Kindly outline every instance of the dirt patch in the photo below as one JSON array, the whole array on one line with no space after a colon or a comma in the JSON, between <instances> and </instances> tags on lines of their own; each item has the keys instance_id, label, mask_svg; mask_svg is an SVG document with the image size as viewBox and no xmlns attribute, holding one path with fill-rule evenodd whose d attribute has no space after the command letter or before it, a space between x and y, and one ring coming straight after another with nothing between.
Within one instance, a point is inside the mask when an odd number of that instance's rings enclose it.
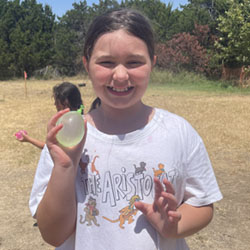
<instances>
[{"instance_id":1,"label":"dirt patch","mask_svg":"<svg viewBox=\"0 0 250 250\"><path fill-rule=\"evenodd\" d=\"M162 87L150 87L144 99L147 104L163 108L180 115L187 119L196 129L202 137L207 147L224 199L215 205L215 214L212 223L200 232L186 239L192 250L208 250L212 249L227 250L244 250L249 248L250 242L248 233L250 229L250 201L249 197L250 189L250 134L249 130L250 118L250 96L230 95L215 95L214 93L194 92L187 93ZM1 219L0 230L0 249L9 250L49 250L54 249L42 241L38 228L33 226L35 220L31 217L28 205L29 196L40 152L41 151L30 145L16 141L13 135L18 129L26 129L29 134L39 139L45 138L47 121L56 111L51 97L52 87L61 81L27 81L28 97L25 97L23 81L15 82L0 82L0 120L1 126L0 149L0 178L1 182L0 197L0 215ZM95 97L89 82L85 87L80 88L87 110ZM75 83L82 83L83 79L68 79Z\"/></svg>"}]
</instances>

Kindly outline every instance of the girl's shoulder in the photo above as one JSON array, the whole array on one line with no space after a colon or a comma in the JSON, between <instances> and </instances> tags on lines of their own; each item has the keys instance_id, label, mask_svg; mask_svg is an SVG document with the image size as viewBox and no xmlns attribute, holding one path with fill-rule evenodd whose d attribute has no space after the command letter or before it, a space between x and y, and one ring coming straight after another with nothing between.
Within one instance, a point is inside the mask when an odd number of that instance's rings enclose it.
<instances>
[{"instance_id":1,"label":"girl's shoulder","mask_svg":"<svg viewBox=\"0 0 250 250\"><path fill-rule=\"evenodd\" d=\"M200 137L198 133L190 123L185 118L173 113L163 109L156 108L155 111L154 121L157 125L159 127L167 131L171 131L177 133L177 134L189 137Z\"/></svg>"},{"instance_id":2,"label":"girl's shoulder","mask_svg":"<svg viewBox=\"0 0 250 250\"><path fill-rule=\"evenodd\" d=\"M164 124L170 125L172 124L180 126L191 126L189 122L183 117L179 116L179 115L163 109L157 108L155 108L155 111L154 120L160 122Z\"/></svg>"}]
</instances>

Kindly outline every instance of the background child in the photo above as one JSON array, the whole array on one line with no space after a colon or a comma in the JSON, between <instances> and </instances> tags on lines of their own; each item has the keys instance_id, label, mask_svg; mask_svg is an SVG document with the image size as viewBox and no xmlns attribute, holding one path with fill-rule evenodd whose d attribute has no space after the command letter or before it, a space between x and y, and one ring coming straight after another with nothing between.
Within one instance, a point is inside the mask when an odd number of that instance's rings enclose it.
<instances>
[{"instance_id":1,"label":"background child","mask_svg":"<svg viewBox=\"0 0 250 250\"><path fill-rule=\"evenodd\" d=\"M167 111L148 106L141 101L147 88L151 72L155 62L153 32L146 18L137 11L123 9L110 12L95 19L87 34L84 50L84 64L98 99L98 105L85 116L87 133L80 144L72 148L61 148L56 139L56 133L61 129L61 125L56 126L56 122L66 111L61 111L52 117L48 125L47 141L41 155L30 198L30 208L33 216L37 218L40 231L45 241L61 249L87 249L91 250L100 249L139 249L150 250L155 249L184 250L188 249L184 237L191 235L203 228L211 221L213 214L213 203L222 198L207 152L201 138L188 122L182 118ZM83 164L78 165L80 158Z\"/></svg>"},{"instance_id":2,"label":"background child","mask_svg":"<svg viewBox=\"0 0 250 250\"><path fill-rule=\"evenodd\" d=\"M62 83L54 86L53 89L53 97L55 102L54 103L56 107L57 111L59 111L68 108L71 110L75 110L79 109L82 104L81 94L78 88L73 84L69 82L64 82ZM46 142L35 139L28 134L23 132L24 131L20 131L21 135L21 137L16 138L18 141L23 142L28 142L41 149L44 147L45 143Z\"/></svg>"}]
</instances>

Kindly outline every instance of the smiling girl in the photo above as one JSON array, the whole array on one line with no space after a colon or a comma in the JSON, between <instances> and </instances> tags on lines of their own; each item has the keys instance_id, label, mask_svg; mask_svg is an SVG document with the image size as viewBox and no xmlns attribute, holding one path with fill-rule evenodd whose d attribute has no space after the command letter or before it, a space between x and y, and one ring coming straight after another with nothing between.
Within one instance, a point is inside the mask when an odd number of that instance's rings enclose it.
<instances>
[{"instance_id":1,"label":"smiling girl","mask_svg":"<svg viewBox=\"0 0 250 250\"><path fill-rule=\"evenodd\" d=\"M83 62L97 96L97 107L85 115L85 136L80 144L72 148L62 148L56 140L56 133L61 129L61 125L56 126L56 122L67 110L58 112L49 122L47 140L38 165L30 200L30 208L33 216L37 218L40 231L45 241L61 250L91 250L102 249L109 250L152 249L183 250L189 249L184 238L195 233L206 226L211 221L213 214L213 203L222 198L209 158L202 139L187 121L180 117L167 111L148 106L141 101L147 88L151 72L155 64L153 33L148 20L141 14L132 10L122 9L117 11L110 12L96 18L91 25L86 38Z\"/></svg>"}]
</instances>

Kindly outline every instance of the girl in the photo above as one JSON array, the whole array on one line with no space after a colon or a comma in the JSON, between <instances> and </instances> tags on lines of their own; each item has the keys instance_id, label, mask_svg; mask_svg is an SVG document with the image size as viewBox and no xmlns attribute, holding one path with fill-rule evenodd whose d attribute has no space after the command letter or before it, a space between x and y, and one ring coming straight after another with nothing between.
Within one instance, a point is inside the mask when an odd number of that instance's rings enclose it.
<instances>
[{"instance_id":1,"label":"girl","mask_svg":"<svg viewBox=\"0 0 250 250\"><path fill-rule=\"evenodd\" d=\"M97 17L91 25L86 38L83 61L97 96L98 105L85 116L85 136L80 144L70 149L60 147L55 136L62 126L56 126L56 120L68 110L58 112L49 122L47 140L38 167L30 199L31 213L37 218L42 237L50 244L65 250L99 249L112 250L145 249L184 250L188 249L184 237L191 235L203 228L211 221L213 214L213 203L222 198L202 139L186 120L167 111L148 106L141 101L147 88L151 71L155 63L153 33L148 21L143 15L132 10L122 9ZM80 158L82 163L78 164Z\"/></svg>"},{"instance_id":2,"label":"girl","mask_svg":"<svg viewBox=\"0 0 250 250\"><path fill-rule=\"evenodd\" d=\"M70 108L70 110L77 110L83 105L81 97L81 94L78 88L73 84L69 82L64 82L62 83L54 86L53 89L53 97L55 102L54 103L56 107L57 111L58 111L62 110L66 108ZM21 131L21 136L16 139L21 142L27 142L37 147L38 148L43 149L45 142L43 141L38 140Z\"/></svg>"}]
</instances>

